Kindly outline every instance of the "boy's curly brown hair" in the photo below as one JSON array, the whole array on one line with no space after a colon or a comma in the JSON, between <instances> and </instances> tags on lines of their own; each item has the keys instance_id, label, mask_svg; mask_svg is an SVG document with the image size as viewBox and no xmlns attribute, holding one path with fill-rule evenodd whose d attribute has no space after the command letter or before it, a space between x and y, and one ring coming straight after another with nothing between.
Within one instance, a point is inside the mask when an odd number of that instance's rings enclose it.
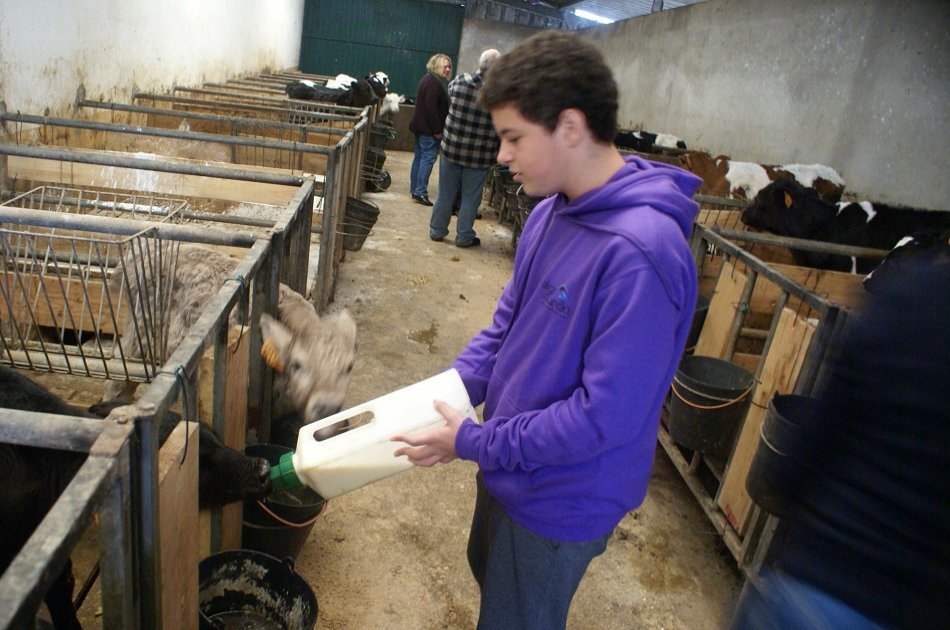
<instances>
[{"instance_id":1,"label":"boy's curly brown hair","mask_svg":"<svg viewBox=\"0 0 950 630\"><path fill-rule=\"evenodd\" d=\"M500 57L487 75L478 97L480 105L488 110L511 104L527 119L553 131L563 110L575 108L584 113L593 136L600 142L613 142L617 128L618 89L612 73L600 52L589 43L565 31L547 30L531 36Z\"/></svg>"}]
</instances>

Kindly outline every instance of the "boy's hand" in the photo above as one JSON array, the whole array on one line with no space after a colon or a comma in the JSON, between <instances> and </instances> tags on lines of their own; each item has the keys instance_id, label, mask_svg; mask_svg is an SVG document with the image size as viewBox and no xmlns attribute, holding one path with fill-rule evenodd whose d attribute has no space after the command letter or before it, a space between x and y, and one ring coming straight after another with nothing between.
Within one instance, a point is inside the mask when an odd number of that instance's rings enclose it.
<instances>
[{"instance_id":1,"label":"boy's hand","mask_svg":"<svg viewBox=\"0 0 950 630\"><path fill-rule=\"evenodd\" d=\"M445 424L414 433L410 436L400 434L389 438L393 441L405 442L408 446L401 447L394 452L394 456L406 455L415 466L430 467L438 463L449 463L457 458L454 446L455 438L460 425L466 418L444 401L436 400L433 405L445 419Z\"/></svg>"}]
</instances>

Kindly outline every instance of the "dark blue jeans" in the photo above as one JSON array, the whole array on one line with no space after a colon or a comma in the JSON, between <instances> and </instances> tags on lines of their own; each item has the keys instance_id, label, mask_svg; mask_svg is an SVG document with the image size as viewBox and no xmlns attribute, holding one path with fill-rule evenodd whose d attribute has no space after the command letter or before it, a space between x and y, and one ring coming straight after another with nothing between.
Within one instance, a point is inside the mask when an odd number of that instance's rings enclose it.
<instances>
[{"instance_id":1,"label":"dark blue jeans","mask_svg":"<svg viewBox=\"0 0 950 630\"><path fill-rule=\"evenodd\" d=\"M742 590L730 628L732 630L783 630L791 628L807 628L811 630L883 630L881 626L834 597L805 582L798 580L779 571L764 570L757 575L750 576Z\"/></svg>"},{"instance_id":2,"label":"dark blue jeans","mask_svg":"<svg viewBox=\"0 0 950 630\"><path fill-rule=\"evenodd\" d=\"M440 166L438 195L432 210L429 233L432 238L442 238L448 234L448 228L452 214L453 203L461 190L461 201L456 226L456 244L469 245L476 236L473 226L482 195L482 191L489 169L483 169L463 166L455 163L443 156Z\"/></svg>"},{"instance_id":3,"label":"dark blue jeans","mask_svg":"<svg viewBox=\"0 0 950 630\"><path fill-rule=\"evenodd\" d=\"M605 550L610 534L589 542L575 543L552 540L538 535L515 523L500 504L485 490L480 473L476 478L478 493L468 545L468 558L471 569L482 592L477 630L552 630L565 628L570 603L591 560Z\"/></svg>"},{"instance_id":4,"label":"dark blue jeans","mask_svg":"<svg viewBox=\"0 0 950 630\"><path fill-rule=\"evenodd\" d=\"M440 143L435 137L424 135L415 136L414 154L410 174L410 194L415 195L428 196L428 182L434 165L439 153Z\"/></svg>"}]
</instances>

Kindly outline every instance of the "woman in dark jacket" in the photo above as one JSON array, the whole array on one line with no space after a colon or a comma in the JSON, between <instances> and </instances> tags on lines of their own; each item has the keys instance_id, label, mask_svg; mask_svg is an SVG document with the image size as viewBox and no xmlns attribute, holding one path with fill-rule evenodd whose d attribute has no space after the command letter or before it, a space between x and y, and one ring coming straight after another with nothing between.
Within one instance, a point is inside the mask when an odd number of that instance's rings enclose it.
<instances>
[{"instance_id":1,"label":"woman in dark jacket","mask_svg":"<svg viewBox=\"0 0 950 630\"><path fill-rule=\"evenodd\" d=\"M430 58L427 64L427 72L421 79L417 88L414 113L409 128L415 135L414 159L411 166L410 181L410 192L415 202L428 206L433 205L429 198L427 188L430 175L439 152L439 147L449 106L447 82L452 70L452 62L446 54L438 53Z\"/></svg>"}]
</instances>

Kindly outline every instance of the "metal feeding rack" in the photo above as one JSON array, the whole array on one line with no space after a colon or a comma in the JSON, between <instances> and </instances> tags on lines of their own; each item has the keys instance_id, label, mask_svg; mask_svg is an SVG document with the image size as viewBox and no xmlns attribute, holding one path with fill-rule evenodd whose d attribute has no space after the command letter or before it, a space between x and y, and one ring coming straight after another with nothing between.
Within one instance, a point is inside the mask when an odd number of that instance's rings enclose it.
<instances>
[{"instance_id":1,"label":"metal feeding rack","mask_svg":"<svg viewBox=\"0 0 950 630\"><path fill-rule=\"evenodd\" d=\"M0 203L0 362L29 369L108 378L118 380L151 381L163 361L178 241L160 238L155 225L180 223L188 202L178 199L43 185Z\"/></svg>"}]
</instances>

